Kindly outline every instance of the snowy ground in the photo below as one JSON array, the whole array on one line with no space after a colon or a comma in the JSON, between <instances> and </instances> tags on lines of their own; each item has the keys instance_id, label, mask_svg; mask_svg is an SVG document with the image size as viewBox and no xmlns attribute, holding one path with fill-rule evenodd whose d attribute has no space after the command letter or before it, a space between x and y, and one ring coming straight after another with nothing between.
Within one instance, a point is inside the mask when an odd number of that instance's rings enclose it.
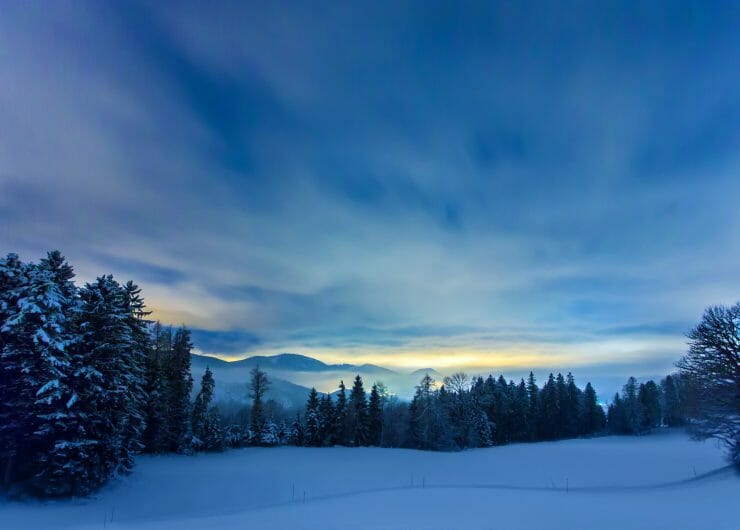
<instances>
[{"instance_id":1,"label":"snowy ground","mask_svg":"<svg viewBox=\"0 0 740 530\"><path fill-rule=\"evenodd\" d=\"M704 475L725 465L715 444L690 442L683 433L672 432L642 437L615 437L510 446L453 453L433 453L399 449L299 448L248 449L191 457L141 457L133 475L108 487L94 499L44 503L23 503L0 501L0 527L4 530L41 528L174 529L294 529L298 528L457 529L638 529L740 529L740 478L728 469Z\"/></svg>"}]
</instances>

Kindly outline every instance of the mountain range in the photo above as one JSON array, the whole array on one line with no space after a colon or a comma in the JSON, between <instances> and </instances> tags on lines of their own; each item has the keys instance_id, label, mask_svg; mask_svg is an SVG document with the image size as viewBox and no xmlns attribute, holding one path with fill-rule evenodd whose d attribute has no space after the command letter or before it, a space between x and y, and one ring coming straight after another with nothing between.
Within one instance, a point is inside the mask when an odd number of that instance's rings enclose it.
<instances>
[{"instance_id":1,"label":"mountain range","mask_svg":"<svg viewBox=\"0 0 740 530\"><path fill-rule=\"evenodd\" d=\"M335 392L340 380L344 381L347 387L351 387L353 378L359 374L363 379L367 391L374 382L383 381L392 393L398 393L403 397L410 397L410 393L423 375L428 374L439 381L443 375L432 369L416 370L410 373L402 373L373 364L328 364L314 358L294 353L283 353L272 356L253 356L235 361L227 361L211 356L195 354L191 355L191 369L197 387L206 367L210 367L216 381L216 399L231 401L247 401L247 386L251 370L258 366L267 373L271 383L266 398L277 400L287 407L299 407L304 405L311 387L323 392Z\"/></svg>"}]
</instances>

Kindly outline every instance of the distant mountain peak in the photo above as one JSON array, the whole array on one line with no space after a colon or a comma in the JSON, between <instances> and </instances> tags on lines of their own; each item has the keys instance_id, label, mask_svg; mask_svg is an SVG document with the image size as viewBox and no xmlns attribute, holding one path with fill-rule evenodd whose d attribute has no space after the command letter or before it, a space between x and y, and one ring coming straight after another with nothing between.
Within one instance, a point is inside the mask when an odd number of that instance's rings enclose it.
<instances>
[{"instance_id":1,"label":"distant mountain peak","mask_svg":"<svg viewBox=\"0 0 740 530\"><path fill-rule=\"evenodd\" d=\"M345 363L341 364L328 364L312 357L295 353L284 352L274 355L257 355L234 361L224 361L215 357L204 355L194 355L202 363L212 362L216 364L226 363L229 367L250 367L259 366L265 369L305 372L338 371L348 371L394 374L393 370L380 366L368 363L357 365Z\"/></svg>"},{"instance_id":2,"label":"distant mountain peak","mask_svg":"<svg viewBox=\"0 0 740 530\"><path fill-rule=\"evenodd\" d=\"M431 375L438 377L442 377L442 374L436 370L432 368L423 368L415 370L414 371L410 373L410 375L414 375L423 376L428 374Z\"/></svg>"},{"instance_id":3,"label":"distant mountain peak","mask_svg":"<svg viewBox=\"0 0 740 530\"><path fill-rule=\"evenodd\" d=\"M328 365L314 358L299 354L291 353L280 353L280 354L269 356L259 355L261 356L252 356L239 361L235 361L236 364L241 365L260 366L279 370L302 371L322 371L327 369Z\"/></svg>"}]
</instances>

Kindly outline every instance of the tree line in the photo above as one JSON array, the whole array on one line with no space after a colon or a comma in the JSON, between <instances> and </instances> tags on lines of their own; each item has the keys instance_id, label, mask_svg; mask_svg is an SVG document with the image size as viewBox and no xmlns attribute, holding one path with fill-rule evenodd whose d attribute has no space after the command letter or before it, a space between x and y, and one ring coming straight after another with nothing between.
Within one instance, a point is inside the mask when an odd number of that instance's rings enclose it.
<instances>
[{"instance_id":1,"label":"tree line","mask_svg":"<svg viewBox=\"0 0 740 530\"><path fill-rule=\"evenodd\" d=\"M368 397L360 375L356 376L349 394L341 380L336 393L320 395L314 388L310 391L304 413L288 427L283 424L270 446L279 443L317 447L334 445L399 447L446 451L523 442L545 441L606 434L643 434L658 426L676 426L684 424L687 398L681 386L676 385L676 376L667 376L659 387L652 381L640 384L633 378L629 379L621 395L617 394L606 414L590 382L581 391L570 372L566 376L550 374L543 386L539 387L533 374L517 383L494 376L469 378L465 373L456 373L437 384L428 374L422 378L409 404L387 394L383 383L373 383Z\"/></svg>"}]
</instances>

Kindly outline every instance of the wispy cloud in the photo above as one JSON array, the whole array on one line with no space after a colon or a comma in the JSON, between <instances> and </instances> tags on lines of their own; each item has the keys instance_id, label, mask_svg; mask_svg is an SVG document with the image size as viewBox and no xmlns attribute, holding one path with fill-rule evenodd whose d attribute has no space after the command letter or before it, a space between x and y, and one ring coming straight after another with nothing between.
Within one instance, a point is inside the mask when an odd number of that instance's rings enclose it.
<instances>
[{"instance_id":1,"label":"wispy cloud","mask_svg":"<svg viewBox=\"0 0 740 530\"><path fill-rule=\"evenodd\" d=\"M327 359L356 358L407 366L419 362L581 364L663 365L681 353L683 332L708 304L733 302L739 291L740 241L737 237L740 143L737 7L711 4L591 6L543 5L536 11L508 3L472 2L448 10L425 2L403 2L392 8L367 2L312 6L300 2L270 5L184 3L166 8L140 2L6 3L0 25L0 231L0 246L32 259L48 248L62 248L84 281L108 270L141 283L155 316L172 323L192 325L202 350L232 356L252 352L305 351Z\"/></svg>"}]
</instances>

